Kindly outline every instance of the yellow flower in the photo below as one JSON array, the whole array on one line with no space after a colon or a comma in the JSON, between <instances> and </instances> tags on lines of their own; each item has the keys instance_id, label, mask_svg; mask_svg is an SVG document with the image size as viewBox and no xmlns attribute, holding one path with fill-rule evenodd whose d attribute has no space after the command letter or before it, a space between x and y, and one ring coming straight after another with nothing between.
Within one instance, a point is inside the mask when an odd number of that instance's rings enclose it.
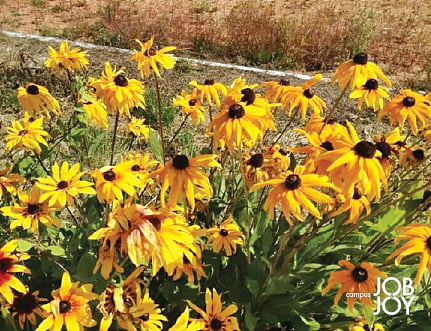
<instances>
[{"instance_id":1,"label":"yellow flower","mask_svg":"<svg viewBox=\"0 0 431 331\"><path fill-rule=\"evenodd\" d=\"M127 79L123 67L116 71L116 67L112 68L109 62L106 62L104 70L102 72L100 80L92 77L89 78L89 85L94 88L95 88L97 97L106 105L109 111L115 112L119 111L120 115L124 114L129 117L131 117L130 110L134 107L138 107L145 108L144 89L143 83L135 79Z\"/></svg>"},{"instance_id":2,"label":"yellow flower","mask_svg":"<svg viewBox=\"0 0 431 331\"><path fill-rule=\"evenodd\" d=\"M137 185L141 190L148 189L147 184L151 184L153 182L150 178L150 169L160 164L160 162L152 159L152 155L149 153L142 154L138 152L130 152L125 156L125 161L131 166L130 170L137 176L140 181L139 185Z\"/></svg>"},{"instance_id":3,"label":"yellow flower","mask_svg":"<svg viewBox=\"0 0 431 331\"><path fill-rule=\"evenodd\" d=\"M151 176L157 176L158 179L162 181L162 186L160 194L162 208L166 205L165 200L165 195L169 187L169 196L167 205L172 208L176 206L178 202L183 200L185 196L192 210L194 209L196 196L198 196L202 199L208 199L212 197L213 191L210 183L208 177L201 168L204 167L220 167L220 164L215 160L217 155L211 154L197 156L193 158L189 158L185 155L178 155L174 157L172 161L167 162L164 167L153 172Z\"/></svg>"},{"instance_id":4,"label":"yellow flower","mask_svg":"<svg viewBox=\"0 0 431 331\"><path fill-rule=\"evenodd\" d=\"M401 135L398 127L390 132L383 135L374 137L374 142L377 149L381 152L382 156L379 160L387 177L390 175L392 168L390 156L395 152L400 153L401 149L405 144L405 136Z\"/></svg>"},{"instance_id":5,"label":"yellow flower","mask_svg":"<svg viewBox=\"0 0 431 331\"><path fill-rule=\"evenodd\" d=\"M263 208L269 212L270 218L274 218L275 213L274 210L277 204L280 203L286 219L293 226L292 214L298 220L303 221L301 206L307 210L311 214L317 218L321 218L320 212L310 201L315 201L319 203L332 203L333 199L327 195L318 191L313 188L315 186L326 187L336 189L329 181L328 177L310 173L308 169L304 166L298 166L292 171L288 171L271 180L256 184L251 187L250 192L255 191L265 186L269 185L274 186L269 193Z\"/></svg>"},{"instance_id":6,"label":"yellow flower","mask_svg":"<svg viewBox=\"0 0 431 331\"><path fill-rule=\"evenodd\" d=\"M331 85L337 82L341 90L344 90L348 85L351 91L362 86L370 79L380 79L389 87L392 85L389 79L384 74L380 68L375 64L368 61L368 55L365 53L358 53L352 59L342 63L336 70L334 75L331 80Z\"/></svg>"},{"instance_id":7,"label":"yellow flower","mask_svg":"<svg viewBox=\"0 0 431 331\"><path fill-rule=\"evenodd\" d=\"M265 98L272 102L280 102L283 108L284 109L288 109L290 104L290 94L296 90L296 87L291 86L289 81L282 79L279 81L271 81L260 84L258 87L267 87L264 96Z\"/></svg>"},{"instance_id":8,"label":"yellow flower","mask_svg":"<svg viewBox=\"0 0 431 331\"><path fill-rule=\"evenodd\" d=\"M412 224L400 228L401 233L394 240L395 245L398 245L402 240L407 240L404 244L389 256L388 260L396 256L395 265L399 265L402 259L408 256L419 254L420 256L420 260L415 279L415 285L418 285L423 276L426 269L428 268L429 272L431 272L431 226L417 223L410 223Z\"/></svg>"},{"instance_id":9,"label":"yellow flower","mask_svg":"<svg viewBox=\"0 0 431 331\"><path fill-rule=\"evenodd\" d=\"M208 229L209 238L208 243L213 243L213 249L215 253L219 253L222 248L225 250L227 256L231 256L231 255L236 253L237 245L242 246L244 242L244 235L238 225L233 222L232 216L230 216L219 225Z\"/></svg>"},{"instance_id":10,"label":"yellow flower","mask_svg":"<svg viewBox=\"0 0 431 331\"><path fill-rule=\"evenodd\" d=\"M0 293L6 300L9 304L13 304L14 297L12 289L20 293L26 293L27 291L23 283L10 273L16 273L14 272L31 274L30 270L23 265L16 264L16 262L27 260L31 257L28 254L15 252L18 244L18 240L11 240L4 245L0 250L0 265L2 266L0 270Z\"/></svg>"},{"instance_id":11,"label":"yellow flower","mask_svg":"<svg viewBox=\"0 0 431 331\"><path fill-rule=\"evenodd\" d=\"M106 109L106 107L100 102L91 96L87 101L82 100L82 106L84 109L89 119L97 126L104 129L108 129L109 125L108 124L108 115Z\"/></svg>"},{"instance_id":12,"label":"yellow flower","mask_svg":"<svg viewBox=\"0 0 431 331\"><path fill-rule=\"evenodd\" d=\"M331 213L329 217L334 217L348 211L350 212L348 219L343 222L346 224L352 223L355 224L365 209L367 217L371 212L370 203L366 197L362 195L359 189L355 188L353 196L349 197L341 197L342 204L337 208L337 210Z\"/></svg>"},{"instance_id":13,"label":"yellow flower","mask_svg":"<svg viewBox=\"0 0 431 331\"><path fill-rule=\"evenodd\" d=\"M2 198L4 189L8 192L13 195L16 195L18 191L17 185L19 184L23 184L25 182L25 178L21 176L18 174L12 173L8 173L12 170L13 166L9 166L0 171L0 199Z\"/></svg>"},{"instance_id":14,"label":"yellow flower","mask_svg":"<svg viewBox=\"0 0 431 331\"><path fill-rule=\"evenodd\" d=\"M153 43L154 35L151 39L144 43L138 40L134 40L141 46L141 50L139 51L134 50L134 54L131 56L131 60L136 61L139 72L140 70L141 77L147 77L151 75L151 71L152 69L159 78L161 76L158 67L158 65L166 69L172 69L175 64L175 60L173 54L165 54L176 49L177 48L173 46L165 47L159 50L155 50L153 47Z\"/></svg>"},{"instance_id":15,"label":"yellow flower","mask_svg":"<svg viewBox=\"0 0 431 331\"><path fill-rule=\"evenodd\" d=\"M187 306L185 310L177 319L176 322L168 331L198 331L197 328L193 327L193 325L189 324L189 309Z\"/></svg>"},{"instance_id":16,"label":"yellow flower","mask_svg":"<svg viewBox=\"0 0 431 331\"><path fill-rule=\"evenodd\" d=\"M289 115L291 115L292 111L295 107L299 107L301 111L302 122L305 122L307 110L310 106L315 114L320 114L326 106L326 103L319 97L315 93L311 86L316 84L321 80L322 76L321 74L317 74L309 80L304 83L301 87L295 87L286 97L285 103L289 103Z\"/></svg>"},{"instance_id":17,"label":"yellow flower","mask_svg":"<svg viewBox=\"0 0 431 331\"><path fill-rule=\"evenodd\" d=\"M390 117L390 123L391 127L394 123L398 122L400 128L404 127L405 120L407 119L413 134L417 136L418 130L417 121L421 122L425 128L431 118L431 107L425 98L425 97L418 93L414 92L409 89L404 89L388 103L386 103L379 115L379 119L388 114Z\"/></svg>"},{"instance_id":18,"label":"yellow flower","mask_svg":"<svg viewBox=\"0 0 431 331\"><path fill-rule=\"evenodd\" d=\"M217 106L220 106L221 104L219 93L223 96L227 94L227 90L226 86L221 83L216 82L212 79L206 79L203 84L199 84L196 80L189 81L189 85L193 86L197 89L199 97L202 104L205 98L209 106L213 106L213 100Z\"/></svg>"},{"instance_id":19,"label":"yellow flower","mask_svg":"<svg viewBox=\"0 0 431 331\"><path fill-rule=\"evenodd\" d=\"M80 166L79 162L75 164L69 169L69 162L63 162L60 168L56 161L52 167L52 175L45 178L42 177L38 178L38 182L36 185L45 192L41 197L42 201L48 200L49 207L58 204L63 208L67 203L72 206L74 206L74 199L80 194L95 194L96 192L93 187L92 189L93 183L85 181L81 181L80 178L87 172L79 172Z\"/></svg>"},{"instance_id":20,"label":"yellow flower","mask_svg":"<svg viewBox=\"0 0 431 331\"><path fill-rule=\"evenodd\" d=\"M22 124L18 121L12 121L12 126L7 128L8 134L5 139L6 141L6 150L9 150L17 148L21 148L27 151L34 151L40 154L41 150L40 143L46 146L49 146L44 137L49 137L49 134L43 130L43 117L35 120L34 121L30 119L30 115L26 112L24 115L23 123Z\"/></svg>"},{"instance_id":21,"label":"yellow flower","mask_svg":"<svg viewBox=\"0 0 431 331\"><path fill-rule=\"evenodd\" d=\"M350 325L349 326L349 331L385 331L384 326L379 323L375 323L370 327L367 322L365 318L361 321L358 321Z\"/></svg>"},{"instance_id":22,"label":"yellow flower","mask_svg":"<svg viewBox=\"0 0 431 331\"><path fill-rule=\"evenodd\" d=\"M244 144L249 147L253 145L257 140L262 138L267 129L272 128L274 124L273 118L268 116L269 115L267 109L263 109L252 105L248 105L244 102L239 102L221 110L208 125L208 134L213 136L216 145L224 149L226 145L230 151L237 150L242 150Z\"/></svg>"},{"instance_id":23,"label":"yellow flower","mask_svg":"<svg viewBox=\"0 0 431 331\"><path fill-rule=\"evenodd\" d=\"M29 196L24 192L20 192L19 195L20 204L15 203L14 206L3 207L0 209L4 215L12 218L13 220L10 226L11 230L19 226L23 227L25 229L30 229L37 235L39 232L39 222L47 226L52 226L52 224L60 228L59 220L51 214L58 209L55 207L49 206L47 201L42 201L40 197L40 191L37 187L33 187Z\"/></svg>"},{"instance_id":24,"label":"yellow flower","mask_svg":"<svg viewBox=\"0 0 431 331\"><path fill-rule=\"evenodd\" d=\"M383 109L383 100L385 99L389 100L389 97L387 93L387 89L383 87L379 87L379 85L376 79L368 79L364 85L357 89L352 92L349 96L350 98L359 99L358 107L361 111L364 102L366 103L367 107L371 108L372 107L375 111Z\"/></svg>"},{"instance_id":25,"label":"yellow flower","mask_svg":"<svg viewBox=\"0 0 431 331\"><path fill-rule=\"evenodd\" d=\"M211 290L207 288L206 290L205 299L206 309L205 311L192 303L193 302L188 301L189 306L199 314L200 318L192 320L191 326L196 328L197 330L206 331L218 331L222 330L227 331L236 331L240 330L237 319L238 318L231 316L237 312L238 308L236 305L232 304L223 309L223 304L221 300L221 295L219 295L215 289Z\"/></svg>"},{"instance_id":26,"label":"yellow flower","mask_svg":"<svg viewBox=\"0 0 431 331\"><path fill-rule=\"evenodd\" d=\"M355 266L350 262L346 260L339 261L339 265L347 269L348 270L336 271L332 272L328 280L328 284L322 291L322 296L329 292L335 285L340 283L341 285L334 299L334 305L338 304L338 303L341 298L343 293L347 292L354 293L376 293L377 277L383 278L387 276L369 263L365 262L361 262L359 266ZM375 305L370 297L366 297L358 298L350 295L347 299L348 308L352 313L354 304L358 300L365 305L373 308Z\"/></svg>"},{"instance_id":27,"label":"yellow flower","mask_svg":"<svg viewBox=\"0 0 431 331\"><path fill-rule=\"evenodd\" d=\"M87 68L89 61L87 58L87 51L81 51L79 47L71 49L67 41L61 42L58 52L52 47L48 45L48 50L49 58L45 62L45 66L54 70L58 73L62 72L64 70L71 72L85 68Z\"/></svg>"},{"instance_id":28,"label":"yellow flower","mask_svg":"<svg viewBox=\"0 0 431 331\"><path fill-rule=\"evenodd\" d=\"M150 132L150 127L145 125L144 124L144 119L132 117L126 126L126 131L128 134L132 134L136 137L140 138L142 135L147 141L149 140Z\"/></svg>"},{"instance_id":29,"label":"yellow flower","mask_svg":"<svg viewBox=\"0 0 431 331\"><path fill-rule=\"evenodd\" d=\"M328 119L317 114L313 113L310 119L304 128L307 133L313 133L322 134L325 136L332 135L330 134L346 137L344 138L349 139L349 134L347 128L339 123L336 119ZM325 132L329 130L331 132Z\"/></svg>"},{"instance_id":30,"label":"yellow flower","mask_svg":"<svg viewBox=\"0 0 431 331\"><path fill-rule=\"evenodd\" d=\"M46 299L38 297L39 291L32 292L27 291L26 293L18 293L14 298L13 303L9 305L12 312L12 316L18 316L19 325L23 330L25 325L26 319L34 326L36 323L36 315L37 315L43 318L46 316L46 312L41 308L40 303L48 300Z\"/></svg>"},{"instance_id":31,"label":"yellow flower","mask_svg":"<svg viewBox=\"0 0 431 331\"><path fill-rule=\"evenodd\" d=\"M110 166L106 166L91 172L91 175L96 181L95 185L97 194L98 201L111 203L115 199L123 202L123 192L127 193L130 197L136 194L134 187L139 185L139 180L136 175L131 169L133 165L131 161L126 162L122 162L114 167Z\"/></svg>"},{"instance_id":32,"label":"yellow flower","mask_svg":"<svg viewBox=\"0 0 431 331\"><path fill-rule=\"evenodd\" d=\"M57 115L60 113L60 106L58 102L49 92L45 87L38 85L34 83L28 83L26 86L18 88L18 100L24 111L28 113L32 118L37 113L44 111L49 118L50 116L50 111Z\"/></svg>"},{"instance_id":33,"label":"yellow flower","mask_svg":"<svg viewBox=\"0 0 431 331\"><path fill-rule=\"evenodd\" d=\"M197 94L197 89L194 89L191 94L184 91L182 91L181 95L176 96L173 100L173 106L177 107L181 107L181 111L183 115L190 115L193 125L196 126L200 123L205 121L205 117L203 113L206 112L206 108L202 104Z\"/></svg>"},{"instance_id":34,"label":"yellow flower","mask_svg":"<svg viewBox=\"0 0 431 331\"><path fill-rule=\"evenodd\" d=\"M73 283L68 272L64 272L63 274L60 288L52 292L52 297L55 299L48 303L43 305L43 309L49 313L47 318L40 324L36 331L44 331L49 329L54 330L61 330L63 326L66 326L67 330L74 331L83 330L84 327L92 327L96 325L96 321L92 319L92 312L88 302L94 300L98 299L98 295L92 292L93 284L86 284L79 287L79 282Z\"/></svg>"}]
</instances>

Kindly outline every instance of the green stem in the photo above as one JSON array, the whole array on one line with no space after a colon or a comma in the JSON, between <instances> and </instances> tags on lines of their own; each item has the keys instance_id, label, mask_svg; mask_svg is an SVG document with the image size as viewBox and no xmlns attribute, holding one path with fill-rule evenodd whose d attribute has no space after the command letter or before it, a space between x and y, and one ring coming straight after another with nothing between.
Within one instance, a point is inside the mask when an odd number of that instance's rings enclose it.
<instances>
[{"instance_id":1,"label":"green stem","mask_svg":"<svg viewBox=\"0 0 431 331\"><path fill-rule=\"evenodd\" d=\"M169 148L174 140L185 124L187 119L190 115L191 114L187 114L184 118L180 126L175 133L167 145L167 148Z\"/></svg>"},{"instance_id":2,"label":"green stem","mask_svg":"<svg viewBox=\"0 0 431 331\"><path fill-rule=\"evenodd\" d=\"M163 129L162 114L161 99L159 85L158 79L156 74L154 72L154 76L156 89L157 102L158 108L158 120L159 132L161 141L162 149L162 154L163 162L165 165L165 154L164 135Z\"/></svg>"},{"instance_id":3,"label":"green stem","mask_svg":"<svg viewBox=\"0 0 431 331\"><path fill-rule=\"evenodd\" d=\"M119 119L119 111L117 111L116 114L115 122L114 127L113 137L111 147L111 152L110 165L113 165L114 154L114 150L116 141L117 131Z\"/></svg>"},{"instance_id":4,"label":"green stem","mask_svg":"<svg viewBox=\"0 0 431 331\"><path fill-rule=\"evenodd\" d=\"M81 222L77 220L77 219L73 214L70 209L69 206L66 206L66 209L70 215L72 219L77 226L82 226Z\"/></svg>"},{"instance_id":5,"label":"green stem","mask_svg":"<svg viewBox=\"0 0 431 331\"><path fill-rule=\"evenodd\" d=\"M41 159L40 160L40 156L36 153L38 152L34 152L34 153L36 157L36 158L41 166L47 175L48 173L49 175L49 172L45 166L44 165Z\"/></svg>"},{"instance_id":6,"label":"green stem","mask_svg":"<svg viewBox=\"0 0 431 331\"><path fill-rule=\"evenodd\" d=\"M290 125L291 125L299 111L299 108L296 108L290 119L282 131L274 142L273 144L279 143L278 142L284 134Z\"/></svg>"}]
</instances>

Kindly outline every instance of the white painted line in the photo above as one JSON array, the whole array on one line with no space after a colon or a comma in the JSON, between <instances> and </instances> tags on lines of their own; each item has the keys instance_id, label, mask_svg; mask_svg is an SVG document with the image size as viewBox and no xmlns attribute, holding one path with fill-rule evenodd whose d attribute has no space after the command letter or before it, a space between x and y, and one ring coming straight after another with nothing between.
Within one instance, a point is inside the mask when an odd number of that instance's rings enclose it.
<instances>
[{"instance_id":1,"label":"white painted line","mask_svg":"<svg viewBox=\"0 0 431 331\"><path fill-rule=\"evenodd\" d=\"M307 80L312 78L312 76L288 71L283 71L269 70L253 67L230 64L183 57L175 57L176 60L182 60L188 62L195 63L208 66L225 68L259 73L271 76L292 77L303 80ZM47 37L31 34L8 31L1 31L1 33L7 36L17 38L21 38L34 39L45 42L53 42L60 43L66 39L62 39L53 37ZM66 40L72 45L88 49L101 49L112 50L129 54L133 54L131 50L97 45L90 43ZM322 82L329 82L330 78L322 78Z\"/></svg>"}]
</instances>

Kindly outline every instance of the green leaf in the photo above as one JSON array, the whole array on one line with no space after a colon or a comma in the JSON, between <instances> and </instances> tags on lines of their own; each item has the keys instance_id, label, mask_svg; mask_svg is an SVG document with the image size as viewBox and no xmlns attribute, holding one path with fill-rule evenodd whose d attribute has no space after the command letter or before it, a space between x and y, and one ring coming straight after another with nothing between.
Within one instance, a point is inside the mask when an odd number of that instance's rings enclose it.
<instances>
[{"instance_id":1,"label":"green leaf","mask_svg":"<svg viewBox=\"0 0 431 331\"><path fill-rule=\"evenodd\" d=\"M34 248L34 244L28 241L24 240L18 240L17 245L17 250L21 252L25 252L29 251L33 246Z\"/></svg>"},{"instance_id":2,"label":"green leaf","mask_svg":"<svg viewBox=\"0 0 431 331\"><path fill-rule=\"evenodd\" d=\"M163 150L162 146L161 141L158 137L156 133L152 130L150 130L150 136L149 141L150 147L156 159L160 161L163 161Z\"/></svg>"},{"instance_id":3,"label":"green leaf","mask_svg":"<svg viewBox=\"0 0 431 331\"><path fill-rule=\"evenodd\" d=\"M61 257L65 257L66 255L65 251L62 247L58 246L53 246L48 249L50 250L52 255Z\"/></svg>"},{"instance_id":4,"label":"green leaf","mask_svg":"<svg viewBox=\"0 0 431 331\"><path fill-rule=\"evenodd\" d=\"M96 263L96 258L89 253L85 253L79 260L79 261L77 265L77 274L81 279L87 279L92 278L93 274L93 270Z\"/></svg>"},{"instance_id":5,"label":"green leaf","mask_svg":"<svg viewBox=\"0 0 431 331\"><path fill-rule=\"evenodd\" d=\"M248 329L250 330L254 330L256 329L255 327L257 322L257 318L254 315L251 309L251 304L249 303L245 305L245 323Z\"/></svg>"}]
</instances>

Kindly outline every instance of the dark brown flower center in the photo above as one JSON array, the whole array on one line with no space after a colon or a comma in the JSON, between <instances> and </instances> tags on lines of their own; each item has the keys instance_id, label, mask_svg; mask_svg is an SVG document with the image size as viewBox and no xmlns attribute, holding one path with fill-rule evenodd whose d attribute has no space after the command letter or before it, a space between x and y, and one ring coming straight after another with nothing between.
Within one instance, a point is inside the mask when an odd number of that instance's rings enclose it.
<instances>
[{"instance_id":1,"label":"dark brown flower center","mask_svg":"<svg viewBox=\"0 0 431 331\"><path fill-rule=\"evenodd\" d=\"M63 300L61 302L60 300L59 307L59 312L62 314L64 314L70 311L71 307L71 305L69 301Z\"/></svg>"},{"instance_id":2,"label":"dark brown flower center","mask_svg":"<svg viewBox=\"0 0 431 331\"><path fill-rule=\"evenodd\" d=\"M415 105L415 98L410 96L406 97L402 100L402 102L403 106L407 107L411 107Z\"/></svg>"},{"instance_id":3,"label":"dark brown flower center","mask_svg":"<svg viewBox=\"0 0 431 331\"><path fill-rule=\"evenodd\" d=\"M295 174L292 174L288 176L287 177L285 180L285 187L290 190L294 190L300 187L301 183L301 180L299 176Z\"/></svg>"},{"instance_id":4,"label":"dark brown flower center","mask_svg":"<svg viewBox=\"0 0 431 331\"><path fill-rule=\"evenodd\" d=\"M10 268L13 264L13 260L10 258L3 258L1 259L0 260L0 273L4 273L8 272Z\"/></svg>"},{"instance_id":5,"label":"dark brown flower center","mask_svg":"<svg viewBox=\"0 0 431 331\"><path fill-rule=\"evenodd\" d=\"M326 141L324 142L319 146L329 151L335 150L334 149L334 148L331 142Z\"/></svg>"},{"instance_id":6,"label":"dark brown flower center","mask_svg":"<svg viewBox=\"0 0 431 331\"><path fill-rule=\"evenodd\" d=\"M363 65L367 64L368 60L368 55L365 53L362 52L357 54L353 57L353 62L358 65Z\"/></svg>"},{"instance_id":7,"label":"dark brown flower center","mask_svg":"<svg viewBox=\"0 0 431 331\"><path fill-rule=\"evenodd\" d=\"M279 82L280 85L284 86L288 86L290 85L290 81L288 81L283 79L282 78Z\"/></svg>"},{"instance_id":8,"label":"dark brown flower center","mask_svg":"<svg viewBox=\"0 0 431 331\"><path fill-rule=\"evenodd\" d=\"M115 85L122 87L124 87L128 86L128 80L125 76L120 74L115 77L114 80Z\"/></svg>"},{"instance_id":9,"label":"dark brown flower center","mask_svg":"<svg viewBox=\"0 0 431 331\"><path fill-rule=\"evenodd\" d=\"M244 88L246 89L241 90L241 92L243 95L242 99L241 97L241 102L245 102L247 104L245 105L250 105L254 103L256 97L255 93L252 89L248 88Z\"/></svg>"},{"instance_id":10,"label":"dark brown flower center","mask_svg":"<svg viewBox=\"0 0 431 331\"><path fill-rule=\"evenodd\" d=\"M260 153L252 155L248 161L248 165L250 165L254 167L254 168L258 168L262 166L264 161L264 157L263 154Z\"/></svg>"},{"instance_id":11,"label":"dark brown flower center","mask_svg":"<svg viewBox=\"0 0 431 331\"><path fill-rule=\"evenodd\" d=\"M404 141L397 141L396 143L395 141L395 145L399 146L397 147L402 147L406 145L406 142Z\"/></svg>"},{"instance_id":12,"label":"dark brown flower center","mask_svg":"<svg viewBox=\"0 0 431 331\"><path fill-rule=\"evenodd\" d=\"M28 314L32 313L34 309L36 309L39 305L39 304L36 298L33 294L29 293L24 293L26 294L18 294L14 299L13 303L13 307L14 311L18 313L19 315L24 314Z\"/></svg>"},{"instance_id":13,"label":"dark brown flower center","mask_svg":"<svg viewBox=\"0 0 431 331\"><path fill-rule=\"evenodd\" d=\"M173 167L178 170L182 170L188 167L189 165L189 160L187 156L185 155L178 155L173 158Z\"/></svg>"},{"instance_id":14,"label":"dark brown flower center","mask_svg":"<svg viewBox=\"0 0 431 331\"><path fill-rule=\"evenodd\" d=\"M192 107L196 105L197 101L197 99L191 99L188 101L188 105Z\"/></svg>"},{"instance_id":15,"label":"dark brown flower center","mask_svg":"<svg viewBox=\"0 0 431 331\"><path fill-rule=\"evenodd\" d=\"M138 164L134 164L131 168L132 171L140 171L141 169L139 165Z\"/></svg>"},{"instance_id":16,"label":"dark brown flower center","mask_svg":"<svg viewBox=\"0 0 431 331\"><path fill-rule=\"evenodd\" d=\"M214 85L215 83L214 79L207 79L205 80L203 85Z\"/></svg>"},{"instance_id":17,"label":"dark brown flower center","mask_svg":"<svg viewBox=\"0 0 431 331\"><path fill-rule=\"evenodd\" d=\"M414 151L413 150L412 154L414 158L418 161L422 161L424 158L425 157L424 152L422 149L418 149Z\"/></svg>"},{"instance_id":18,"label":"dark brown flower center","mask_svg":"<svg viewBox=\"0 0 431 331\"><path fill-rule=\"evenodd\" d=\"M145 322L149 320L150 316L149 313L144 313L141 317L140 315L140 319Z\"/></svg>"},{"instance_id":19,"label":"dark brown flower center","mask_svg":"<svg viewBox=\"0 0 431 331\"><path fill-rule=\"evenodd\" d=\"M36 214L39 212L40 208L40 204L29 204L27 208L27 213L31 215Z\"/></svg>"},{"instance_id":20,"label":"dark brown flower center","mask_svg":"<svg viewBox=\"0 0 431 331\"><path fill-rule=\"evenodd\" d=\"M210 325L211 329L215 331L220 330L222 327L222 323L219 319L215 318L211 320Z\"/></svg>"},{"instance_id":21,"label":"dark brown flower center","mask_svg":"<svg viewBox=\"0 0 431 331\"><path fill-rule=\"evenodd\" d=\"M430 198L431 198L431 191L429 190L425 190L423 194L422 203L426 201Z\"/></svg>"},{"instance_id":22,"label":"dark brown flower center","mask_svg":"<svg viewBox=\"0 0 431 331\"><path fill-rule=\"evenodd\" d=\"M108 170L108 171L103 172L103 174L102 174L104 179L108 181L112 181L116 179L116 175L112 170Z\"/></svg>"},{"instance_id":23,"label":"dark brown flower center","mask_svg":"<svg viewBox=\"0 0 431 331\"><path fill-rule=\"evenodd\" d=\"M27 85L26 91L28 94L35 95L39 94L39 90L38 86L37 86L33 84L32 84L28 86Z\"/></svg>"},{"instance_id":24,"label":"dark brown flower center","mask_svg":"<svg viewBox=\"0 0 431 331\"><path fill-rule=\"evenodd\" d=\"M431 250L431 236L426 239L426 244L429 250Z\"/></svg>"},{"instance_id":25,"label":"dark brown flower center","mask_svg":"<svg viewBox=\"0 0 431 331\"><path fill-rule=\"evenodd\" d=\"M28 130L20 130L18 134L20 136L22 136L28 133Z\"/></svg>"},{"instance_id":26,"label":"dark brown flower center","mask_svg":"<svg viewBox=\"0 0 431 331\"><path fill-rule=\"evenodd\" d=\"M234 104L229 107L229 111L228 112L229 118L233 119L237 119L242 118L245 114L245 110L242 105L238 104Z\"/></svg>"},{"instance_id":27,"label":"dark brown flower center","mask_svg":"<svg viewBox=\"0 0 431 331\"><path fill-rule=\"evenodd\" d=\"M161 222L160 218L156 217L158 216L153 216L149 218L148 219L148 220L154 227L157 231L160 231L161 227Z\"/></svg>"},{"instance_id":28,"label":"dark brown flower center","mask_svg":"<svg viewBox=\"0 0 431 331\"><path fill-rule=\"evenodd\" d=\"M353 279L358 282L363 282L367 280L368 278L368 274L367 270L361 267L356 267L352 272Z\"/></svg>"},{"instance_id":29,"label":"dark brown flower center","mask_svg":"<svg viewBox=\"0 0 431 331\"><path fill-rule=\"evenodd\" d=\"M352 198L356 200L359 200L362 196L362 195L358 188L354 188L354 193Z\"/></svg>"},{"instance_id":30,"label":"dark brown flower center","mask_svg":"<svg viewBox=\"0 0 431 331\"><path fill-rule=\"evenodd\" d=\"M361 141L354 146L354 150L358 156L360 156L366 158L373 158L377 149L375 145L370 142L366 141Z\"/></svg>"},{"instance_id":31,"label":"dark brown flower center","mask_svg":"<svg viewBox=\"0 0 431 331\"><path fill-rule=\"evenodd\" d=\"M376 90L378 88L378 84L377 80L373 79L369 79L365 84L365 88L368 90Z\"/></svg>"},{"instance_id":32,"label":"dark brown flower center","mask_svg":"<svg viewBox=\"0 0 431 331\"><path fill-rule=\"evenodd\" d=\"M148 49L144 51L144 55L150 57L156 55L156 51L152 48Z\"/></svg>"},{"instance_id":33,"label":"dark brown flower center","mask_svg":"<svg viewBox=\"0 0 431 331\"><path fill-rule=\"evenodd\" d=\"M311 99L315 94L314 90L310 89L312 88L307 88L309 89L304 90L303 94L306 98Z\"/></svg>"},{"instance_id":34,"label":"dark brown flower center","mask_svg":"<svg viewBox=\"0 0 431 331\"><path fill-rule=\"evenodd\" d=\"M331 125L337 123L337 120L332 118L330 120L329 118L326 122L326 123Z\"/></svg>"},{"instance_id":35,"label":"dark brown flower center","mask_svg":"<svg viewBox=\"0 0 431 331\"><path fill-rule=\"evenodd\" d=\"M64 180L60 180L62 181L58 182L57 187L58 189L62 190L67 188L68 186L68 182Z\"/></svg>"},{"instance_id":36,"label":"dark brown flower center","mask_svg":"<svg viewBox=\"0 0 431 331\"><path fill-rule=\"evenodd\" d=\"M228 236L228 230L224 229L220 229L219 234L224 237Z\"/></svg>"},{"instance_id":37,"label":"dark brown flower center","mask_svg":"<svg viewBox=\"0 0 431 331\"><path fill-rule=\"evenodd\" d=\"M382 154L382 158L384 159L388 159L391 153L392 149L390 145L388 143L384 142L377 142L375 145L376 149L380 151Z\"/></svg>"}]
</instances>

